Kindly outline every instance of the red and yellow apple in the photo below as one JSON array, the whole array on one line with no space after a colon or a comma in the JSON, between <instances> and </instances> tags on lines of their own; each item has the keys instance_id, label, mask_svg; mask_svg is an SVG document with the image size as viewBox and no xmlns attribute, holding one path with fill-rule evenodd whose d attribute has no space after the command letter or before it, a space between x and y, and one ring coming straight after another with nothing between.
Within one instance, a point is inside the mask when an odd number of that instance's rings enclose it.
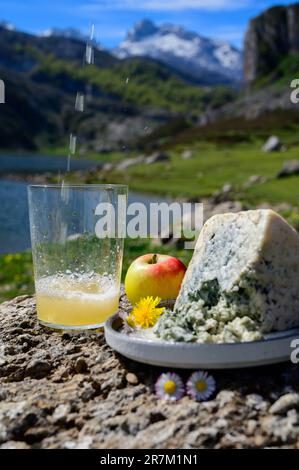
<instances>
[{"instance_id":1,"label":"red and yellow apple","mask_svg":"<svg viewBox=\"0 0 299 470\"><path fill-rule=\"evenodd\" d=\"M142 298L148 296L160 297L162 300L175 299L178 295L182 281L186 271L185 265L178 259L174 257L162 254L147 254L137 258L130 266L127 272L125 280L125 289L128 298L133 305L138 302Z\"/></svg>"}]
</instances>

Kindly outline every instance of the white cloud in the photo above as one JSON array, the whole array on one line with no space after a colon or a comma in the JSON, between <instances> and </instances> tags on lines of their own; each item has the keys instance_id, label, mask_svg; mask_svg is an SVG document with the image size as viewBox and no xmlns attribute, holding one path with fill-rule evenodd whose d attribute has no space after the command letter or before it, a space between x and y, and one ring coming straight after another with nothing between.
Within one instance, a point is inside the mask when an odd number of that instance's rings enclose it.
<instances>
[{"instance_id":1,"label":"white cloud","mask_svg":"<svg viewBox=\"0 0 299 470\"><path fill-rule=\"evenodd\" d=\"M174 11L178 11L190 9L197 10L235 10L243 8L250 5L250 0L93 0L80 7L81 11L95 12L105 10L137 10Z\"/></svg>"}]
</instances>

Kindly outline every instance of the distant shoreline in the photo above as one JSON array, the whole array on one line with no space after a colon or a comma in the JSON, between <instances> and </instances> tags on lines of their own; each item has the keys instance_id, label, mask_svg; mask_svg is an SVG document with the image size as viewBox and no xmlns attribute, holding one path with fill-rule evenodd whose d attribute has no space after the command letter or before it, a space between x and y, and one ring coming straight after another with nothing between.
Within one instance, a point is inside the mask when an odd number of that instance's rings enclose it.
<instances>
[{"instance_id":1,"label":"distant shoreline","mask_svg":"<svg viewBox=\"0 0 299 470\"><path fill-rule=\"evenodd\" d=\"M24 182L33 183L42 183L40 184L53 182L54 171L51 175L47 173L48 174L36 173L32 174L24 173L19 173L15 172L17 173L0 173L0 181Z\"/></svg>"}]
</instances>

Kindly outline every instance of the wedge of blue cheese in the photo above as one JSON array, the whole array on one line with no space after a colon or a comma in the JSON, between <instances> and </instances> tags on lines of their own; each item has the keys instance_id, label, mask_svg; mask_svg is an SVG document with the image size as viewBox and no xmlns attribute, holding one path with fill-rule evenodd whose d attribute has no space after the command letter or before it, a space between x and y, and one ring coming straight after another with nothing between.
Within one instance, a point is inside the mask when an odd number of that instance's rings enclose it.
<instances>
[{"instance_id":1,"label":"wedge of blue cheese","mask_svg":"<svg viewBox=\"0 0 299 470\"><path fill-rule=\"evenodd\" d=\"M170 341L180 341L205 343L242 342L260 340L265 333L284 330L299 326L299 235L285 220L272 210L256 210L231 214L217 215L208 220L202 230L197 242L193 257L189 266L173 311L165 313L160 319L155 328L155 334L162 339Z\"/></svg>"}]
</instances>

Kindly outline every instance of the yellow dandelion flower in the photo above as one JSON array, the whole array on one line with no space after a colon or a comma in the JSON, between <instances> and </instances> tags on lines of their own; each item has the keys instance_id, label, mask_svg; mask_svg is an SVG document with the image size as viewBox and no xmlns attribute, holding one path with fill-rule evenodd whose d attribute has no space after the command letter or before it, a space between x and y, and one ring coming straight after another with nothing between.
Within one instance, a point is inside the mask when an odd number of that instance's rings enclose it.
<instances>
[{"instance_id":1,"label":"yellow dandelion flower","mask_svg":"<svg viewBox=\"0 0 299 470\"><path fill-rule=\"evenodd\" d=\"M139 328L146 329L154 326L161 315L164 311L166 307L159 308L157 307L162 300L158 297L154 298L152 297L147 297L140 299L133 309L131 313L127 318L127 322L131 327L135 328Z\"/></svg>"}]
</instances>

